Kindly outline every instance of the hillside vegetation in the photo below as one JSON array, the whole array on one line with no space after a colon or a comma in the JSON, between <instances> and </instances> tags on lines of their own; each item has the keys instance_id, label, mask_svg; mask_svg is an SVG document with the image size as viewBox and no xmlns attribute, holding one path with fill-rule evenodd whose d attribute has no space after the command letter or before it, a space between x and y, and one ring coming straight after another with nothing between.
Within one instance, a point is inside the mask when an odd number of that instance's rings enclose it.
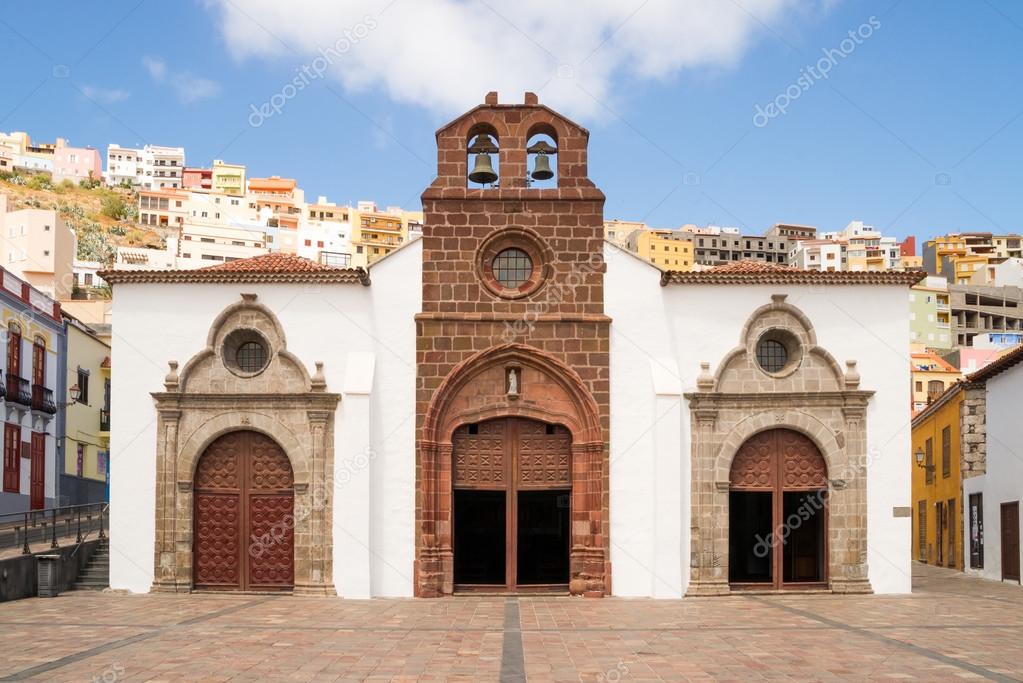
<instances>
[{"instance_id":1,"label":"hillside vegetation","mask_svg":"<svg viewBox=\"0 0 1023 683\"><path fill-rule=\"evenodd\" d=\"M66 181L54 184L48 173L31 173L22 171L13 173L0 173L0 192L8 197L8 211L30 208L56 210L65 222L77 235L79 259L112 264L118 246L146 247L161 248L169 231L151 226L142 226L137 223L138 194L135 190L125 187L108 188L97 180L88 180L79 185Z\"/></svg>"}]
</instances>

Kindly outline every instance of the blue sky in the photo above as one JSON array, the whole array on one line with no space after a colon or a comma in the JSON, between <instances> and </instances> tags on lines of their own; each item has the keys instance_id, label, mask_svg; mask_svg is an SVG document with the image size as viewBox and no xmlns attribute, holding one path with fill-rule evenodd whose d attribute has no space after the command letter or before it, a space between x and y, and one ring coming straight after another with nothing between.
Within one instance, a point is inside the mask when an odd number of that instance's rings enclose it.
<instances>
[{"instance_id":1,"label":"blue sky","mask_svg":"<svg viewBox=\"0 0 1023 683\"><path fill-rule=\"evenodd\" d=\"M0 131L26 130L38 140L66 137L75 145L184 145L191 165L207 165L214 157L247 164L252 175L295 176L310 198L324 194L337 203L365 199L414 208L434 169L433 130L498 88L502 101L521 101L523 84L591 130L590 176L607 193L606 215L670 227L686 223L736 225L757 233L782 220L837 230L857 218L892 234L925 236L959 230L1021 231L1023 143L1023 3L1008 0L845 2L798 3L770 0L697 0L679 11L658 0L620 2L579 29L572 15L580 4L457 0L355 2L341 27L327 27L335 10L296 1L222 0L159 2L23 2L8 4L0 25L6 68L0 104ZM326 44L346 49L329 71L287 99L279 114L260 120L251 113L285 88ZM826 79L807 73L830 50L841 50L850 30L866 36L834 60ZM772 102L783 103L790 91L785 114L753 119ZM437 23L410 16L427 8Z\"/></svg>"}]
</instances>

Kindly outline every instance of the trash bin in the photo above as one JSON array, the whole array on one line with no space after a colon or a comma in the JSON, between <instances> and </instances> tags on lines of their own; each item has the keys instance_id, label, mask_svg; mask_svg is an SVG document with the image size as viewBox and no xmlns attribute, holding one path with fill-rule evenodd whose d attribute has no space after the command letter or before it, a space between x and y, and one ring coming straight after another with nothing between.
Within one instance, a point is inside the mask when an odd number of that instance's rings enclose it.
<instances>
[{"instance_id":1,"label":"trash bin","mask_svg":"<svg viewBox=\"0 0 1023 683\"><path fill-rule=\"evenodd\" d=\"M58 596L60 589L61 559L61 555L37 555L38 564L37 567L38 597L54 597Z\"/></svg>"}]
</instances>

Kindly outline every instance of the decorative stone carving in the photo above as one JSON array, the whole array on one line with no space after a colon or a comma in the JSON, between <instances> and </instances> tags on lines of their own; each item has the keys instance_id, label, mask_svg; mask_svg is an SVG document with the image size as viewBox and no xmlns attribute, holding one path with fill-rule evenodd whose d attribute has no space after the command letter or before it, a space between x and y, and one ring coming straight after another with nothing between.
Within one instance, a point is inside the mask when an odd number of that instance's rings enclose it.
<instances>
[{"instance_id":1,"label":"decorative stone carving","mask_svg":"<svg viewBox=\"0 0 1023 683\"><path fill-rule=\"evenodd\" d=\"M692 422L692 464L691 491L693 527L691 537L692 574L688 595L718 595L728 593L729 539L729 493L733 461L738 458L756 459L756 435L778 428L791 430L812 443L823 458L827 479L821 476L818 466L783 473L814 485L829 486L829 510L827 572L831 589L836 592L870 592L866 562L866 481L864 464L866 456L866 407L873 392L860 390L854 361L846 364L845 372L827 351L818 346L813 325L803 312L786 301L786 295L777 294L750 316L740 335L739 344L725 355L711 381L704 376L710 365L702 362L697 392L687 394ZM756 362L756 341L769 330L780 330L799 341L800 351L798 366L783 376L767 374ZM753 478L745 484L755 486L761 483L755 467L744 470Z\"/></svg>"},{"instance_id":2,"label":"decorative stone carving","mask_svg":"<svg viewBox=\"0 0 1023 683\"><path fill-rule=\"evenodd\" d=\"M205 348L190 359L178 375L176 361L170 361L164 392L153 393L158 413L158 433L164 435L157 446L156 546L154 591L188 592L193 586L193 543L194 509L193 476L203 452L219 437L237 430L256 431L273 440L287 456L293 472L295 509L309 510L294 520L294 594L335 594L332 579L331 507L314 498L309 491L330 489L333 469L333 421L340 395L327 392L320 362L312 378L298 359L288 351L284 331L275 315L251 294L243 294L240 301L226 308L212 324ZM268 361L265 369L255 376L239 376L226 368L222 352L224 337L238 329L254 329L268 342Z\"/></svg>"}]
</instances>

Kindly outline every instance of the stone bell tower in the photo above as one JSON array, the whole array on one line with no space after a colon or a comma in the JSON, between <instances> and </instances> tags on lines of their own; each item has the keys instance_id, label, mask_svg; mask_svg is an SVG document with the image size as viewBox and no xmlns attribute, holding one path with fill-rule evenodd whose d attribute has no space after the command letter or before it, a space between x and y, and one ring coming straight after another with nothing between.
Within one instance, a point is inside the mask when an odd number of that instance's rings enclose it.
<instances>
[{"instance_id":1,"label":"stone bell tower","mask_svg":"<svg viewBox=\"0 0 1023 683\"><path fill-rule=\"evenodd\" d=\"M515 528L515 501L522 491L555 487L562 491L566 553L564 583L572 593L600 596L610 592L608 517L609 319L603 312L603 194L587 177L588 131L538 102L536 94L526 93L523 104L500 104L492 91L483 103L437 131L437 177L421 197L424 211L422 313L417 316L417 475L415 593L420 596L443 596L458 590L458 525L471 522L469 513L458 517L458 491L493 490L509 501L504 531L496 521L492 536L505 535L508 571L494 579L513 591L524 580L521 557L516 574L515 553L525 553L523 530ZM560 550L542 553L553 563Z\"/></svg>"}]
</instances>

